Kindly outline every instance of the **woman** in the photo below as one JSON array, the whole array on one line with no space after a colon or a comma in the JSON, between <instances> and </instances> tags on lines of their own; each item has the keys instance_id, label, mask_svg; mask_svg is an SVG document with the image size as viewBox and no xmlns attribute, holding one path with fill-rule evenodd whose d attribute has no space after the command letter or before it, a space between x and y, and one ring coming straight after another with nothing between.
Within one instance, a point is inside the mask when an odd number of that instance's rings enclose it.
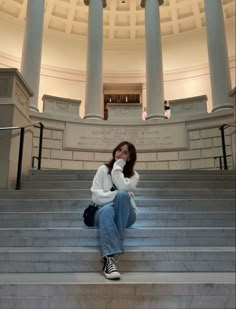
<instances>
[{"instance_id":1,"label":"woman","mask_svg":"<svg viewBox=\"0 0 236 309\"><path fill-rule=\"evenodd\" d=\"M99 227L101 243L101 251L103 266L103 270L104 274L107 279L120 279L120 274L117 269L116 264L118 261L119 256L123 251L122 245L124 236L125 228L129 227L135 222L137 210L135 203L133 199L135 189L139 180L139 176L137 172L133 170L137 155L136 154L136 150L134 145L126 141L123 141L113 150L112 159L107 163L99 167L93 180L92 188L91 189L93 202L100 206L95 216L94 221L95 225Z\"/></svg>"}]
</instances>

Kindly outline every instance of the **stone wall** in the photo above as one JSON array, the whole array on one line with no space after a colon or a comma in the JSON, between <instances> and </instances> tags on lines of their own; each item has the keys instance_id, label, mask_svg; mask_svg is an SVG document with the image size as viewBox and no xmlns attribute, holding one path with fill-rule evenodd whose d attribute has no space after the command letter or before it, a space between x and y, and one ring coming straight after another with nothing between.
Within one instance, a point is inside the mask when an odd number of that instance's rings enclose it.
<instances>
[{"instance_id":1,"label":"stone wall","mask_svg":"<svg viewBox=\"0 0 236 309\"><path fill-rule=\"evenodd\" d=\"M181 149L175 148L175 144L171 149L149 150L152 147L147 146L147 150L138 151L138 159L136 168L140 170L177 169L219 169L219 160L214 157L222 155L221 140L219 127L223 124L232 122L233 114L228 112L219 112L210 114L203 114L181 122L186 128L187 136L186 147ZM73 146L65 147L66 141L66 128L69 122L68 119L57 119L42 113L31 112L31 117L32 121L41 121L45 124L42 158L42 169L94 169L111 158L111 149L100 150L92 149L79 149ZM163 120L154 122L134 122L138 130L142 130L147 126L151 126L155 129L162 125L167 127L180 123L169 120ZM35 130L33 142L33 155L37 156L38 150L39 131ZM227 154L232 154L231 143L231 139L226 129L226 134L225 138L227 149ZM87 121L86 125L96 126L100 128L104 125L105 121L97 121L96 123ZM232 160L230 156L228 159L228 168L232 170ZM86 120L77 120L78 127ZM124 122L122 128L129 128L130 125ZM78 132L74 132L75 139ZM72 124L76 125L74 121Z\"/></svg>"}]
</instances>

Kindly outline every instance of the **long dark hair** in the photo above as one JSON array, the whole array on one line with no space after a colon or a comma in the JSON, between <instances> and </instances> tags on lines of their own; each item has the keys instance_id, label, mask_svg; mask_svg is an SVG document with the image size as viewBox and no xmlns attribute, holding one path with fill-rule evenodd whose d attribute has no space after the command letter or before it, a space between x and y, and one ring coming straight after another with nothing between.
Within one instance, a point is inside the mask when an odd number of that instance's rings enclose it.
<instances>
[{"instance_id":1,"label":"long dark hair","mask_svg":"<svg viewBox=\"0 0 236 309\"><path fill-rule=\"evenodd\" d=\"M114 164L116 160L115 159L115 155L116 151L122 147L122 146L127 145L129 153L129 161L127 161L124 167L123 172L125 177L129 178L134 175L134 170L133 170L137 157L136 149L134 145L131 143L127 141L124 141L120 143L113 149L112 155L112 159L109 162L105 164L108 168L108 174L110 174L112 170Z\"/></svg>"}]
</instances>

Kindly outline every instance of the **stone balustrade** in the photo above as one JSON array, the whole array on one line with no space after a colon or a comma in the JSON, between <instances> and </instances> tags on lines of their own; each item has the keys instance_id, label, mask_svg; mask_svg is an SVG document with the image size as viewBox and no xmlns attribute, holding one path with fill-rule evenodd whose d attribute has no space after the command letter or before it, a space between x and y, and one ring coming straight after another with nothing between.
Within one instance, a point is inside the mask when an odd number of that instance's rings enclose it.
<instances>
[{"instance_id":1,"label":"stone balustrade","mask_svg":"<svg viewBox=\"0 0 236 309\"><path fill-rule=\"evenodd\" d=\"M80 108L81 100L77 100L66 98L58 97L49 95L45 95L42 97L43 103L43 112L50 115L54 115L58 117L60 117L72 119L80 119Z\"/></svg>"},{"instance_id":2,"label":"stone balustrade","mask_svg":"<svg viewBox=\"0 0 236 309\"><path fill-rule=\"evenodd\" d=\"M111 158L111 151L116 144L122 140L130 140L137 146L138 156L136 168L144 170L173 169L219 169L219 162L214 157L222 154L221 139L219 127L223 124L233 121L233 113L224 111L221 112L201 115L197 115L193 118L182 121L177 119L144 121L140 120L136 121L122 121L114 123L99 120L95 121L82 119L75 121L59 120L42 113L31 112L32 121L41 120L46 127L44 136L43 149L43 157L42 164L43 168L70 169L94 169ZM226 148L227 154L232 154L230 134L226 131ZM37 154L38 140L38 133L35 129L34 144L34 153ZM232 169L232 161L230 156L228 160L228 167Z\"/></svg>"}]
</instances>

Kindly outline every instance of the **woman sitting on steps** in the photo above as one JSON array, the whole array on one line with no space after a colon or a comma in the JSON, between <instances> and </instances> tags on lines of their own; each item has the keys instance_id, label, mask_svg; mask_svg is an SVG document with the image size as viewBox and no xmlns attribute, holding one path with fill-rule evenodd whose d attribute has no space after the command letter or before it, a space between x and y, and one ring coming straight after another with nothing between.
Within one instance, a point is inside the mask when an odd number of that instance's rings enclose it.
<instances>
[{"instance_id":1,"label":"woman sitting on steps","mask_svg":"<svg viewBox=\"0 0 236 309\"><path fill-rule=\"evenodd\" d=\"M103 266L103 273L107 279L120 279L120 274L117 269L116 263L118 262L119 255L124 252L122 247L125 229L131 226L136 220L137 208L134 201L134 192L139 180L139 174L133 169L137 158L135 146L127 141L123 141L113 150L112 159L107 163L99 167L94 177L92 187L91 189L93 202L99 206L94 219L94 224L99 228L101 244L101 251Z\"/></svg>"}]
</instances>

